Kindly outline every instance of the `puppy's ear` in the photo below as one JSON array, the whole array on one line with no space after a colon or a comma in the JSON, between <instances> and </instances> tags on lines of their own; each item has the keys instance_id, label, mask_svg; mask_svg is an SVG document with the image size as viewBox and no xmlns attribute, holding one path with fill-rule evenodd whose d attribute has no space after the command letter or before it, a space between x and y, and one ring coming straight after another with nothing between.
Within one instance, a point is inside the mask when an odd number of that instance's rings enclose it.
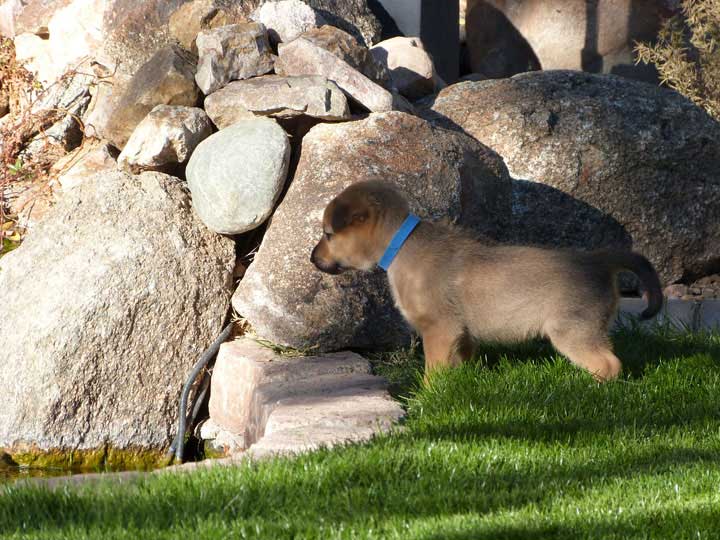
<instances>
[{"instance_id":1,"label":"puppy's ear","mask_svg":"<svg viewBox=\"0 0 720 540\"><path fill-rule=\"evenodd\" d=\"M340 203L334 205L330 219L330 224L334 232L338 232L344 228L348 225L350 213L350 209L348 205Z\"/></svg>"},{"instance_id":2,"label":"puppy's ear","mask_svg":"<svg viewBox=\"0 0 720 540\"><path fill-rule=\"evenodd\" d=\"M357 209L353 210L349 205L340 203L342 204L337 204L333 210L330 222L334 232L338 232L352 224L365 222L369 216L369 213L367 209Z\"/></svg>"}]
</instances>

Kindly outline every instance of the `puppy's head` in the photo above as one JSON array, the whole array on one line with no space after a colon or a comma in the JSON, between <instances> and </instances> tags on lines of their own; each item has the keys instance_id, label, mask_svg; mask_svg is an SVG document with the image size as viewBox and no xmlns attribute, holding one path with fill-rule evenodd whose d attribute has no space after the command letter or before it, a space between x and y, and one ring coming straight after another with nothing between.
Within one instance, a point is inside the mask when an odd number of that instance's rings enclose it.
<instances>
[{"instance_id":1,"label":"puppy's head","mask_svg":"<svg viewBox=\"0 0 720 540\"><path fill-rule=\"evenodd\" d=\"M408 205L400 193L390 184L379 181L364 181L351 185L328 204L323 214L323 236L312 251L311 260L319 270L331 274L338 274L349 269L370 271L377 265L390 239L399 225L408 213Z\"/></svg>"}]
</instances>

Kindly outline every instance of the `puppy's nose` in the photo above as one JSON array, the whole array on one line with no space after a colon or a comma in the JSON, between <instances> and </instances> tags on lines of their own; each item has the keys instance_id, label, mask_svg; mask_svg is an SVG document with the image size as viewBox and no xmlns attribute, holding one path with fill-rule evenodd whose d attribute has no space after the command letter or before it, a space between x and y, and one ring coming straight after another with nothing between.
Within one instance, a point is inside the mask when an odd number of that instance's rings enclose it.
<instances>
[{"instance_id":1,"label":"puppy's nose","mask_svg":"<svg viewBox=\"0 0 720 540\"><path fill-rule=\"evenodd\" d=\"M311 262L317 266L316 257L316 253L318 248L317 244L312 250L310 258Z\"/></svg>"}]
</instances>

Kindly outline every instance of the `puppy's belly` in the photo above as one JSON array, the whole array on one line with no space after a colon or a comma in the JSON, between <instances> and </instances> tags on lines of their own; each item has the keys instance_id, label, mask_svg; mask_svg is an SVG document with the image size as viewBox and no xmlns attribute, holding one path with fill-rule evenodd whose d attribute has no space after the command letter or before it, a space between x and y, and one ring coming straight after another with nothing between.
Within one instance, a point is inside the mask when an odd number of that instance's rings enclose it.
<instances>
[{"instance_id":1,"label":"puppy's belly","mask_svg":"<svg viewBox=\"0 0 720 540\"><path fill-rule=\"evenodd\" d=\"M462 321L463 326L476 340L485 341L516 342L531 339L545 334L544 330L549 322L557 318L567 311L563 302L559 302L549 290L542 294L527 290L522 294L498 294L494 292L481 290L476 293L467 293L460 297L458 314Z\"/></svg>"},{"instance_id":2,"label":"puppy's belly","mask_svg":"<svg viewBox=\"0 0 720 540\"><path fill-rule=\"evenodd\" d=\"M432 304L415 302L405 307L402 302L396 302L396 306L408 323L418 331L438 327L453 329L459 334L467 332L476 340L485 341L519 342L541 335L545 320L540 314L541 310L534 310L525 305L521 306L501 306L490 301L470 303L470 305L444 304L438 301Z\"/></svg>"},{"instance_id":3,"label":"puppy's belly","mask_svg":"<svg viewBox=\"0 0 720 540\"><path fill-rule=\"evenodd\" d=\"M473 318L464 321L465 327L475 340L489 342L506 342L510 343L524 341L542 335L543 321L531 314L519 313L509 316L505 313L497 313L493 316Z\"/></svg>"}]
</instances>

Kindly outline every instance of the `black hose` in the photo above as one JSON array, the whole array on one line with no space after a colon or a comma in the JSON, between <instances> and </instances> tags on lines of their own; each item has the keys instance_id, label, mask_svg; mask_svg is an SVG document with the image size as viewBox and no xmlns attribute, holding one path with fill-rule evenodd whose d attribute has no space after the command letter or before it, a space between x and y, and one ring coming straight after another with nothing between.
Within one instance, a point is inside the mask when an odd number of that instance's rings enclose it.
<instances>
[{"instance_id":1,"label":"black hose","mask_svg":"<svg viewBox=\"0 0 720 540\"><path fill-rule=\"evenodd\" d=\"M195 380L200 372L217 353L221 344L226 341L230 334L233 327L233 323L229 323L215 340L194 365L186 381L181 393L179 405L179 413L178 432L168 452L168 458L174 453L176 463L182 463L182 459L184 448L184 440L187 427L187 421L195 416L199 410L197 403L195 408L189 417L186 417L187 402L189 394ZM205 388L201 397L204 397L207 388Z\"/></svg>"},{"instance_id":2,"label":"black hose","mask_svg":"<svg viewBox=\"0 0 720 540\"><path fill-rule=\"evenodd\" d=\"M192 407L192 411L188 417L187 422L187 427L193 427L204 402L209 389L211 378L210 374L208 371L204 377L203 377L200 389L194 399L194 403Z\"/></svg>"}]
</instances>

